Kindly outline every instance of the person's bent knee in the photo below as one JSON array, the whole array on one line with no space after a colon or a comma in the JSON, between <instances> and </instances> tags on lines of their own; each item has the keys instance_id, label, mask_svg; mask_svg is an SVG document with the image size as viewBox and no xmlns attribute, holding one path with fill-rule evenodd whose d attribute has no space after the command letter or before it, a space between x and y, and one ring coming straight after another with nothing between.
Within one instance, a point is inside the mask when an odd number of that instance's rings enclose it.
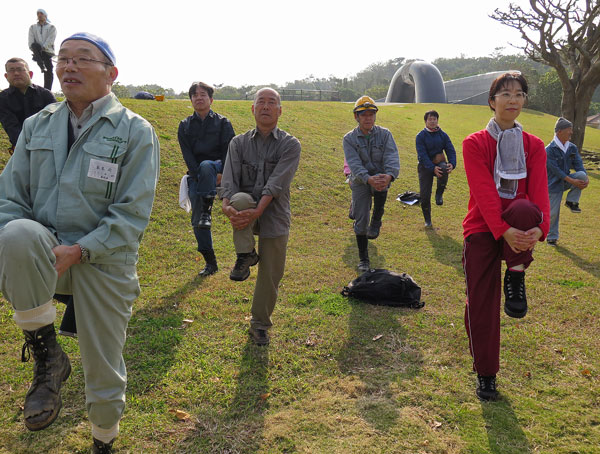
<instances>
[{"instance_id":1,"label":"person's bent knee","mask_svg":"<svg viewBox=\"0 0 600 454\"><path fill-rule=\"evenodd\" d=\"M588 176L586 172L584 171L577 171L570 175L571 178L577 179L583 181L588 181Z\"/></svg>"},{"instance_id":2,"label":"person's bent knee","mask_svg":"<svg viewBox=\"0 0 600 454\"><path fill-rule=\"evenodd\" d=\"M4 254L13 251L20 253L27 249L42 236L51 235L49 231L42 225L35 221L27 219L19 219L8 222L0 231L0 242L2 245Z\"/></svg>"},{"instance_id":3,"label":"person's bent knee","mask_svg":"<svg viewBox=\"0 0 600 454\"><path fill-rule=\"evenodd\" d=\"M230 205L237 210L240 211L256 207L256 202L252 196L248 193L238 192L231 197L230 201Z\"/></svg>"}]
</instances>

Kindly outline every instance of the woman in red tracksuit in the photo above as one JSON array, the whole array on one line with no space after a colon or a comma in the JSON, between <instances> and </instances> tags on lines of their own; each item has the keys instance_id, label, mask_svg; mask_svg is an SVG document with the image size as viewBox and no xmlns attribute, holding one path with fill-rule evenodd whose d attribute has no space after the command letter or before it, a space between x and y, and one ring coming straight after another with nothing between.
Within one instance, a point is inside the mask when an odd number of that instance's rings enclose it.
<instances>
[{"instance_id":1,"label":"woman in red tracksuit","mask_svg":"<svg viewBox=\"0 0 600 454\"><path fill-rule=\"evenodd\" d=\"M463 159L470 191L468 212L463 222L464 234L463 262L467 291L465 322L474 369L478 377L476 393L481 400L495 400L499 397L496 388L496 374L499 370L501 261L505 259L507 266L504 278L505 311L509 316L520 318L526 315L525 270L533 260L532 251L537 241L543 241L549 230L549 200L547 182L545 146L540 139L523 131L521 125L515 121L520 113L527 98L528 87L525 78L519 73L504 73L491 84L488 103L494 114L486 129L469 135L463 142Z\"/></svg>"}]
</instances>

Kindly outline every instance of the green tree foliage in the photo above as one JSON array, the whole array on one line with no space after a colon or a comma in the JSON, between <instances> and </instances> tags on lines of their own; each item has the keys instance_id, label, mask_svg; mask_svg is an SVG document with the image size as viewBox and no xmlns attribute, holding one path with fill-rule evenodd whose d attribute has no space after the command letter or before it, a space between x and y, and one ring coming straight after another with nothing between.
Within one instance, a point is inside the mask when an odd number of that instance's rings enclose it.
<instances>
[{"instance_id":1,"label":"green tree foliage","mask_svg":"<svg viewBox=\"0 0 600 454\"><path fill-rule=\"evenodd\" d=\"M551 114L556 116L560 116L561 112L562 86L558 76L555 70L551 70L540 77L538 82L536 91L530 97L529 108Z\"/></svg>"}]
</instances>

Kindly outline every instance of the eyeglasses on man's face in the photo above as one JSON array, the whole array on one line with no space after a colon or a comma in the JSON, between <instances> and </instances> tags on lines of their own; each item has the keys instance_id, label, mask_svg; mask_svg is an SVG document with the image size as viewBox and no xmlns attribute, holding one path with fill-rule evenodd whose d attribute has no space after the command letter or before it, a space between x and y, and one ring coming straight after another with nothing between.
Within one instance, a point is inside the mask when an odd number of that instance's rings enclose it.
<instances>
[{"instance_id":1,"label":"eyeglasses on man's face","mask_svg":"<svg viewBox=\"0 0 600 454\"><path fill-rule=\"evenodd\" d=\"M80 68L86 68L91 66L95 63L100 63L109 66L113 66L112 64L104 61L97 60L84 56L67 57L65 56L59 56L54 59L57 68L64 67L68 65L69 61L72 61L74 65Z\"/></svg>"},{"instance_id":2,"label":"eyeglasses on man's face","mask_svg":"<svg viewBox=\"0 0 600 454\"><path fill-rule=\"evenodd\" d=\"M11 68L7 69L7 73L23 73L29 71L25 68L21 67L16 67L18 68Z\"/></svg>"},{"instance_id":3,"label":"eyeglasses on man's face","mask_svg":"<svg viewBox=\"0 0 600 454\"><path fill-rule=\"evenodd\" d=\"M523 92L512 93L508 92L502 92L495 95L494 96L495 98L500 99L504 101L509 101L513 99L520 102L524 102L527 98L527 93Z\"/></svg>"}]
</instances>

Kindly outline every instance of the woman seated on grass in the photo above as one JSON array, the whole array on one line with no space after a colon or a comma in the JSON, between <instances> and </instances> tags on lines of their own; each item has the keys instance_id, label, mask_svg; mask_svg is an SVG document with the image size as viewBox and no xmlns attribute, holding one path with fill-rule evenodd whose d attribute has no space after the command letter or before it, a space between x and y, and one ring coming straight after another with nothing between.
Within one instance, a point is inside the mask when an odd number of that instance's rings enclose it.
<instances>
[{"instance_id":1,"label":"woman seated on grass","mask_svg":"<svg viewBox=\"0 0 600 454\"><path fill-rule=\"evenodd\" d=\"M525 270L533 260L532 251L537 241L543 241L549 230L549 202L544 144L540 139L523 131L522 126L516 121L527 98L528 85L521 73L505 73L493 81L489 92L488 103L495 115L484 130L472 134L463 141L464 166L470 190L468 212L463 222L464 234L463 262L467 291L465 322L474 369L478 377L476 393L481 400L495 400L499 397L496 388L496 374L499 370L501 261L506 260L507 268L504 278L505 314L520 319L527 313L525 285Z\"/></svg>"}]
</instances>

